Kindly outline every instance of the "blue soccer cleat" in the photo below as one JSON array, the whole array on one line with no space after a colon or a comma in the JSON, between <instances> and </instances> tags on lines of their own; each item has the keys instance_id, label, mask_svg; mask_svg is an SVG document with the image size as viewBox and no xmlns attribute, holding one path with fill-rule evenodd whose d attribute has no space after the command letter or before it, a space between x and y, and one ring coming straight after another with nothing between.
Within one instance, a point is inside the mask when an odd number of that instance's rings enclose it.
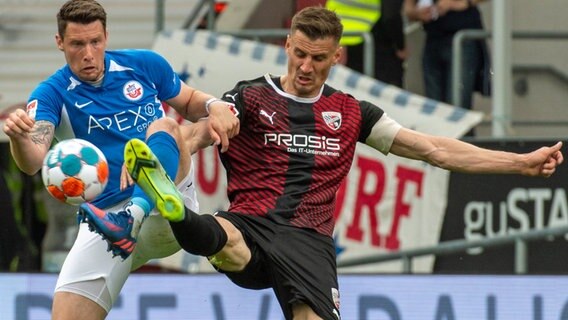
<instances>
[{"instance_id":1,"label":"blue soccer cleat","mask_svg":"<svg viewBox=\"0 0 568 320\"><path fill-rule=\"evenodd\" d=\"M109 245L107 251L112 251L113 256L120 256L123 260L128 258L135 248L136 240L132 235L132 231L134 222L134 218L126 211L120 211L116 213L108 212L102 210L89 203L84 203L80 205L78 213L82 222L86 222L90 230L101 235L103 239L107 241Z\"/></svg>"}]
</instances>

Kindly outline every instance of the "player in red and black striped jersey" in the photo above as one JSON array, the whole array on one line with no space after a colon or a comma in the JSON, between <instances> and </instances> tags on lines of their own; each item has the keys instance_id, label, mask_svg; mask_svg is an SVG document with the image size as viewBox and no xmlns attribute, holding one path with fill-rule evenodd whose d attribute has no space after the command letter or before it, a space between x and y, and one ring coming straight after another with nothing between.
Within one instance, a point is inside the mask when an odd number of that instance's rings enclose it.
<instances>
[{"instance_id":1,"label":"player in red and black striped jersey","mask_svg":"<svg viewBox=\"0 0 568 320\"><path fill-rule=\"evenodd\" d=\"M332 236L334 223L333 218L336 191L350 169L357 142L365 142L377 122L384 116L382 123L389 131L381 150L386 154L390 147L390 142L399 128L393 121L388 121L381 109L367 102L360 102L350 96L325 85L316 91L314 97L304 97L287 93L284 89L280 77L272 77L268 74L257 79L241 82L224 96L227 101L233 103L240 114L241 127L239 135L231 140L231 149L220 156L227 169L228 194L231 205L229 211L268 217L278 223L303 228L312 229L326 236Z\"/></svg>"},{"instance_id":2,"label":"player in red and black striped jersey","mask_svg":"<svg viewBox=\"0 0 568 320\"><path fill-rule=\"evenodd\" d=\"M240 119L240 134L231 140L231 148L220 155L227 172L230 209L211 215L199 215L180 205L181 210L163 210L162 215L168 219L179 243L188 252L209 257L211 263L238 285L250 289L273 288L286 319L339 319L339 296L334 243L332 239L335 194L350 168L356 143L362 142L385 154L391 153L413 159L421 160L445 169L473 173L512 173L548 177L563 160L560 143L525 154L519 154L483 149L455 139L427 135L403 128L376 106L329 87L325 83L332 66L339 61L341 53L339 42L342 32L341 22L335 13L321 7L308 7L295 15L285 47L288 57L288 74L281 76L266 76L238 83L234 89L224 94L223 98ZM159 198L161 188L146 188L145 191ZM168 196L176 190L172 184ZM145 148L140 154L148 153Z\"/></svg>"}]
</instances>

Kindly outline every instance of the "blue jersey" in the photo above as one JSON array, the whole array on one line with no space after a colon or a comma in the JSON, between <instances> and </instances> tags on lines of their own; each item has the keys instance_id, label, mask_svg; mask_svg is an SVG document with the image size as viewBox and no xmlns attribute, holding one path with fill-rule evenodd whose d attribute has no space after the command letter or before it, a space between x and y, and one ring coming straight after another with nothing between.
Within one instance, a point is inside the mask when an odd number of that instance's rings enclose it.
<instances>
[{"instance_id":1,"label":"blue jersey","mask_svg":"<svg viewBox=\"0 0 568 320\"><path fill-rule=\"evenodd\" d=\"M44 120L52 123L56 126L55 136L57 140L79 138L89 141L99 147L106 157L109 165L109 180L104 192L92 202L99 207L105 208L129 197L132 192L132 187L122 192L120 190L120 176L123 163L123 148L127 141L133 138L145 139L146 130L152 122L165 116L161 101L177 96L181 88L181 81L167 61L158 54L148 50L120 50L106 52L104 77L102 83L97 87L79 80L67 65L57 71L33 91L28 102L28 114L37 121Z\"/></svg>"}]
</instances>

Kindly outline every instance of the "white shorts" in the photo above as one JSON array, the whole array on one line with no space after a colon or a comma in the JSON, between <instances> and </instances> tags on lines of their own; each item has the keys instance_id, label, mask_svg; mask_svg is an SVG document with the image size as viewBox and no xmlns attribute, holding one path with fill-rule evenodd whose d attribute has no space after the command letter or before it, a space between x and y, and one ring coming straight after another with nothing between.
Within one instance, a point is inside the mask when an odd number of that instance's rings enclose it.
<instances>
[{"instance_id":1,"label":"white shorts","mask_svg":"<svg viewBox=\"0 0 568 320\"><path fill-rule=\"evenodd\" d=\"M143 223L137 238L137 244L132 254L124 261L119 257L112 258L112 253L107 251L108 244L97 233L89 231L87 223L81 223L78 235L63 265L54 291L64 291L79 294L93 300L108 312L118 297L120 292L130 273L152 259L162 258L178 252L181 248L175 238L168 222L154 209ZM192 166L189 174L177 185L184 198L185 205L195 212L199 212L199 207L195 187L193 180L194 171ZM118 212L131 199L128 199L105 210Z\"/></svg>"}]
</instances>

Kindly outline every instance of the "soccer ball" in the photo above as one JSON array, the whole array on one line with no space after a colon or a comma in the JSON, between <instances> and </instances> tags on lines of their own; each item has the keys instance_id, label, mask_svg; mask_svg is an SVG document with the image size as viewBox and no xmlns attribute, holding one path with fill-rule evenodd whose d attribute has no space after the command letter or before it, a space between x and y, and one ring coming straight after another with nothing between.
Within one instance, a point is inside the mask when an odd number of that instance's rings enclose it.
<instances>
[{"instance_id":1,"label":"soccer ball","mask_svg":"<svg viewBox=\"0 0 568 320\"><path fill-rule=\"evenodd\" d=\"M86 201L90 201L96 198L104 189L108 181L109 172L107 160L101 150L91 143L81 139L74 138L74 139L63 140L50 149L44 159L42 169L42 176L43 182L48 192L56 199L71 205L80 205Z\"/></svg>"}]
</instances>

